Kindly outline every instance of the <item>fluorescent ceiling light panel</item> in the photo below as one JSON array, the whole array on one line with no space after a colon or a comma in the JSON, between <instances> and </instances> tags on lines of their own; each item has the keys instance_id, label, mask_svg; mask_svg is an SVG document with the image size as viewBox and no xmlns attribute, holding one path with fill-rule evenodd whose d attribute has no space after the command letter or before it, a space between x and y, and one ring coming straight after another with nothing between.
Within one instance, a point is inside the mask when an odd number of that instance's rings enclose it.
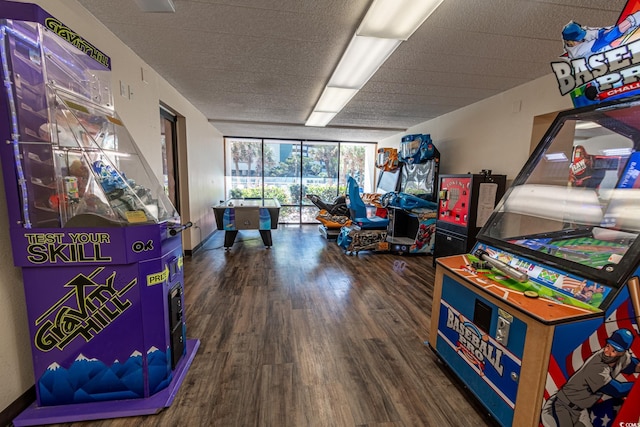
<instances>
[{"instance_id":1,"label":"fluorescent ceiling light panel","mask_svg":"<svg viewBox=\"0 0 640 427\"><path fill-rule=\"evenodd\" d=\"M610 149L604 149L600 151L606 156L627 156L629 155L634 151L630 148L614 148Z\"/></svg>"},{"instance_id":2,"label":"fluorescent ceiling light panel","mask_svg":"<svg viewBox=\"0 0 640 427\"><path fill-rule=\"evenodd\" d=\"M314 110L324 112L334 112L336 113L343 109L344 107L358 91L357 89L326 87L316 105Z\"/></svg>"},{"instance_id":3,"label":"fluorescent ceiling light panel","mask_svg":"<svg viewBox=\"0 0 640 427\"><path fill-rule=\"evenodd\" d=\"M401 40L384 39L369 37L354 36L333 74L327 86L356 89L361 89L364 85L400 44Z\"/></svg>"},{"instance_id":4,"label":"fluorescent ceiling light panel","mask_svg":"<svg viewBox=\"0 0 640 427\"><path fill-rule=\"evenodd\" d=\"M374 0L366 15L356 33L356 35L363 36L385 38L391 38L401 40L407 40L423 23L444 0Z\"/></svg>"},{"instance_id":5,"label":"fluorescent ceiling light panel","mask_svg":"<svg viewBox=\"0 0 640 427\"><path fill-rule=\"evenodd\" d=\"M545 157L547 161L552 161L550 162L557 161L568 161L568 159L564 153L562 152L557 152L553 153L549 153L545 154Z\"/></svg>"},{"instance_id":6,"label":"fluorescent ceiling light panel","mask_svg":"<svg viewBox=\"0 0 640 427\"><path fill-rule=\"evenodd\" d=\"M423 23L444 0L374 0L356 33L351 40L315 108L304 125L322 127L329 123L335 116L367 82L402 42L408 39Z\"/></svg>"},{"instance_id":7,"label":"fluorescent ceiling light panel","mask_svg":"<svg viewBox=\"0 0 640 427\"><path fill-rule=\"evenodd\" d=\"M317 127L323 127L327 124L334 118L337 113L335 112L328 112L314 111L309 117L306 122L304 126Z\"/></svg>"},{"instance_id":8,"label":"fluorescent ceiling light panel","mask_svg":"<svg viewBox=\"0 0 640 427\"><path fill-rule=\"evenodd\" d=\"M135 2L138 6L143 12L175 12L175 7L172 0L135 0Z\"/></svg>"},{"instance_id":9,"label":"fluorescent ceiling light panel","mask_svg":"<svg viewBox=\"0 0 640 427\"><path fill-rule=\"evenodd\" d=\"M577 121L575 127L575 129L581 129L581 130L598 128L601 127L598 123L593 122L589 121Z\"/></svg>"}]
</instances>

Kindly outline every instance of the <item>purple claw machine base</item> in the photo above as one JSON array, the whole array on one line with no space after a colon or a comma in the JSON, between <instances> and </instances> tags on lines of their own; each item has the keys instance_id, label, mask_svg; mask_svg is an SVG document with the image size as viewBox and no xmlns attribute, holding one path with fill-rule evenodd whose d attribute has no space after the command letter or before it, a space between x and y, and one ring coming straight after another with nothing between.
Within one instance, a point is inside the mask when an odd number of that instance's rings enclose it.
<instances>
[{"instance_id":1,"label":"purple claw machine base","mask_svg":"<svg viewBox=\"0 0 640 427\"><path fill-rule=\"evenodd\" d=\"M17 427L93 420L155 414L171 405L182 383L200 345L200 341L196 339L187 340L186 353L176 367L173 380L166 388L151 397L140 399L134 399L115 401L107 401L46 407L39 407L34 403L13 420L13 425Z\"/></svg>"}]
</instances>

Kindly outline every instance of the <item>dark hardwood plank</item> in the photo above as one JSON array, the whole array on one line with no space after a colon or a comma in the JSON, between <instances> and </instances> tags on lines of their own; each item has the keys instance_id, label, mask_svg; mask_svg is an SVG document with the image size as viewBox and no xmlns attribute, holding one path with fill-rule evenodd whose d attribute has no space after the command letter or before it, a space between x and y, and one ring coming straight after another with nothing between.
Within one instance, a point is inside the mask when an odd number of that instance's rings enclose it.
<instances>
[{"instance_id":1,"label":"dark hardwood plank","mask_svg":"<svg viewBox=\"0 0 640 427\"><path fill-rule=\"evenodd\" d=\"M350 427L467 426L494 425L424 344L429 332L434 274L431 256L404 256L363 252L356 256L345 254L334 241L326 241L314 226L281 226L273 232L273 247L266 250L257 232L241 232L230 252L222 248L223 232L216 233L193 257L185 259L185 299L188 337L201 339L201 346L172 406L153 416L64 424L68 426L180 426Z\"/></svg>"}]
</instances>

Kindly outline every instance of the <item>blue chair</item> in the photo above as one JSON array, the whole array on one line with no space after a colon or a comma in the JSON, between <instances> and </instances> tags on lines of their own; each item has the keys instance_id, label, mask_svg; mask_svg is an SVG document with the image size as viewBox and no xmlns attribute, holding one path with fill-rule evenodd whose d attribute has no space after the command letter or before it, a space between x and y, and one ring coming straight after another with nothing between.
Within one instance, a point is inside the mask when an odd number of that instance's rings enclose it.
<instances>
[{"instance_id":1,"label":"blue chair","mask_svg":"<svg viewBox=\"0 0 640 427\"><path fill-rule=\"evenodd\" d=\"M358 185L355 179L348 175L347 180L347 194L349 197L349 208L352 221L358 225L362 229L386 229L389 221L387 218L383 218L376 216L369 218L367 216L367 208L360 195Z\"/></svg>"}]
</instances>

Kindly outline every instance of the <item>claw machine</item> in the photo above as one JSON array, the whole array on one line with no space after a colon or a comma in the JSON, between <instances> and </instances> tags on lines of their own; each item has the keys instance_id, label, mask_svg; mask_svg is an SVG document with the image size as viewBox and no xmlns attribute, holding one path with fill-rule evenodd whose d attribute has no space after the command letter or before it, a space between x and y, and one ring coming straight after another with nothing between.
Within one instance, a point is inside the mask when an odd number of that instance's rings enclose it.
<instances>
[{"instance_id":1,"label":"claw machine","mask_svg":"<svg viewBox=\"0 0 640 427\"><path fill-rule=\"evenodd\" d=\"M113 107L109 57L37 5L0 0L0 66L3 88L0 97L1 141L0 149L14 263L22 269L32 351L36 401L14 420L14 425L37 425L155 413L171 404L195 355L200 341L186 338L183 255L180 232L190 225L181 223L179 216Z\"/></svg>"},{"instance_id":2,"label":"claw machine","mask_svg":"<svg viewBox=\"0 0 640 427\"><path fill-rule=\"evenodd\" d=\"M593 80L572 92L577 108L560 113L477 235L477 242L469 253L438 258L434 288L432 319L428 344L441 361L459 378L501 426L628 426L640 423L640 340L639 335L640 305L640 99L637 82L624 82L624 60L608 73L605 59L598 79L583 68L583 78ZM559 77L565 84L574 77L567 68ZM640 10L640 2L635 1L633 10L625 9L628 14ZM577 62L557 63L555 70ZM616 88L606 91L607 84L615 81ZM618 53L628 48L623 45L615 48ZM625 65L635 70L632 60ZM597 58L610 58L601 52Z\"/></svg>"}]
</instances>

